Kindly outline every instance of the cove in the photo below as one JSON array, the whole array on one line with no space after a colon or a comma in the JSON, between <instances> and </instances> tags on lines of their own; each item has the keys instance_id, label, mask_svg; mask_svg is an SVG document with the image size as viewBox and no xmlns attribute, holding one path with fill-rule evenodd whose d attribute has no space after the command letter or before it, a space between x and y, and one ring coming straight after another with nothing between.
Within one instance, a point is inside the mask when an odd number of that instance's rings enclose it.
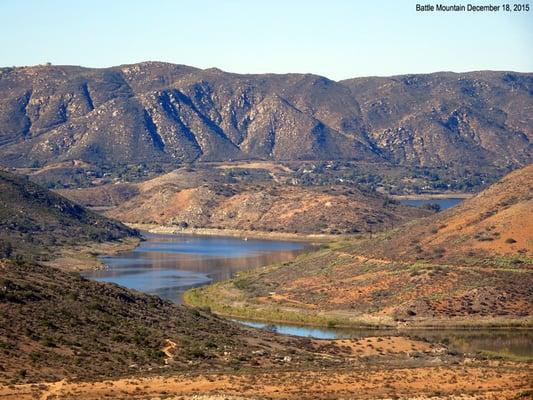
<instances>
[{"instance_id":1,"label":"cove","mask_svg":"<svg viewBox=\"0 0 533 400\"><path fill-rule=\"evenodd\" d=\"M437 198L435 199L406 199L400 200L401 204L419 207L430 204L435 204L439 205L441 211L455 206L465 200L462 198Z\"/></svg>"}]
</instances>

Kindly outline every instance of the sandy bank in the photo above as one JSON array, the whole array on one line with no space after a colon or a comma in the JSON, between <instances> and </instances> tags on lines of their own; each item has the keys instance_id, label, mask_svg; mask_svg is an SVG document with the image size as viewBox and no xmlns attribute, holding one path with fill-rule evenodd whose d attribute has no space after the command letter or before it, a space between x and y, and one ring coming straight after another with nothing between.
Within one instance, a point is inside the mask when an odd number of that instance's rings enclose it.
<instances>
[{"instance_id":1,"label":"sandy bank","mask_svg":"<svg viewBox=\"0 0 533 400\"><path fill-rule=\"evenodd\" d=\"M353 239L358 236L351 235L308 234L275 232L256 231L229 229L203 228L182 228L175 226L169 226L153 224L142 224L126 223L127 226L143 231L152 233L190 235L217 236L224 236L255 239L278 240L308 241L321 242L328 242L334 240L349 239Z\"/></svg>"}]
</instances>

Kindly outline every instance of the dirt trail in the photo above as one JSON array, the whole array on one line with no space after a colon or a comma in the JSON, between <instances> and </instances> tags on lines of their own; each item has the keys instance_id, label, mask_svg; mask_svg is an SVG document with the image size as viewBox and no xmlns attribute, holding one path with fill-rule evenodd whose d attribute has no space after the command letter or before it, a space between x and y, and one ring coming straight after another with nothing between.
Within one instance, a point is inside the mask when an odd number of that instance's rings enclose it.
<instances>
[{"instance_id":1,"label":"dirt trail","mask_svg":"<svg viewBox=\"0 0 533 400\"><path fill-rule=\"evenodd\" d=\"M59 394L64 385L68 382L64 378L63 380L53 383L49 384L48 388L40 395L40 400L48 400L51 396Z\"/></svg>"},{"instance_id":2,"label":"dirt trail","mask_svg":"<svg viewBox=\"0 0 533 400\"><path fill-rule=\"evenodd\" d=\"M163 347L161 351L167 356L165 359L165 364L168 364L174 357L173 353L172 352L177 346L177 344L169 339L166 339L167 346Z\"/></svg>"},{"instance_id":3,"label":"dirt trail","mask_svg":"<svg viewBox=\"0 0 533 400\"><path fill-rule=\"evenodd\" d=\"M41 400L48 400L54 396L58 396L61 392L64 387L68 386L66 378L62 380L57 382L47 384L47 388L41 394L39 398ZM168 364L174 357L172 352L177 346L177 344L169 339L166 339L166 346L161 349L161 350L166 356L165 360L165 364Z\"/></svg>"}]
</instances>

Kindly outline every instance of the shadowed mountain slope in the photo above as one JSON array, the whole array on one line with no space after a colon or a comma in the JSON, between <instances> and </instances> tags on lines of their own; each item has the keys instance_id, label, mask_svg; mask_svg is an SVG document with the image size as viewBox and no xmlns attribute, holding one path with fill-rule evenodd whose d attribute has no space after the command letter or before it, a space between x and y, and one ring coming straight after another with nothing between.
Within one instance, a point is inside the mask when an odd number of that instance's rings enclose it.
<instances>
[{"instance_id":1,"label":"shadowed mountain slope","mask_svg":"<svg viewBox=\"0 0 533 400\"><path fill-rule=\"evenodd\" d=\"M117 241L125 238L138 236L137 232L116 221L100 216L61 196L37 185L24 178L10 173L0 169L0 257L11 257L22 256L26 258L39 257L47 257L66 246L76 246L96 242L101 242Z\"/></svg>"}]
</instances>

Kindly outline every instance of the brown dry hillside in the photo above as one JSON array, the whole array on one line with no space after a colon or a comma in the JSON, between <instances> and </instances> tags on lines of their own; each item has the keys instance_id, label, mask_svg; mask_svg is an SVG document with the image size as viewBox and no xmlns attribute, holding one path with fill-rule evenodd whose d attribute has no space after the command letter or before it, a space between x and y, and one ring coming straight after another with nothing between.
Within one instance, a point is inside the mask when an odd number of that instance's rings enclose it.
<instances>
[{"instance_id":1,"label":"brown dry hillside","mask_svg":"<svg viewBox=\"0 0 533 400\"><path fill-rule=\"evenodd\" d=\"M375 232L398 224L410 219L428 215L427 211L401 205L376 192L341 186L313 186L305 187L256 178L241 180L228 179L225 169L193 171L183 168L160 177L137 184L113 185L87 189L62 191L65 195L89 205L102 205L102 197L119 197L126 191L131 194L130 198L111 210L107 211L105 215L130 223L144 223L201 228L210 228L307 233L340 233ZM254 174L261 174L260 170L255 170Z\"/></svg>"},{"instance_id":2,"label":"brown dry hillside","mask_svg":"<svg viewBox=\"0 0 533 400\"><path fill-rule=\"evenodd\" d=\"M28 167L78 159L88 163L115 165L148 162L221 161L245 159L298 160L338 159L382 162L418 166L469 165L477 169L488 166L517 167L531 162L531 117L533 77L530 73L483 71L456 74L447 72L379 78L359 78L338 82L313 74L233 74L214 68L204 70L154 61L100 69L71 66L41 66L0 68L0 163L7 166Z\"/></svg>"},{"instance_id":3,"label":"brown dry hillside","mask_svg":"<svg viewBox=\"0 0 533 400\"><path fill-rule=\"evenodd\" d=\"M187 292L186 300L192 304L212 306L217 312L230 315L306 323L369 324L399 326L470 325L531 325L533 313L533 251L532 184L533 165L512 173L480 194L457 207L366 239L333 244L327 249L301 256L291 262L242 273L235 280Z\"/></svg>"},{"instance_id":4,"label":"brown dry hillside","mask_svg":"<svg viewBox=\"0 0 533 400\"><path fill-rule=\"evenodd\" d=\"M458 262L466 258L480 258L493 256L521 254L529 256L533 255L533 165L529 165L508 175L482 192L458 206L411 224L401 229L401 234L396 234L381 242L371 241L365 243L361 248L364 252L375 256L406 260L430 259L435 260L441 259Z\"/></svg>"},{"instance_id":5,"label":"brown dry hillside","mask_svg":"<svg viewBox=\"0 0 533 400\"><path fill-rule=\"evenodd\" d=\"M74 274L43 266L18 263L0 259L0 381L0 385L16 382L48 382L67 378L71 380L107 378L121 376L144 376L167 372L191 372L278 368L284 357L291 357L291 366L304 369L330 365L321 356L310 340L276 336L263 331L250 329L217 317L206 311L195 310L111 284L91 281ZM327 350L331 354L335 351Z\"/></svg>"}]
</instances>

